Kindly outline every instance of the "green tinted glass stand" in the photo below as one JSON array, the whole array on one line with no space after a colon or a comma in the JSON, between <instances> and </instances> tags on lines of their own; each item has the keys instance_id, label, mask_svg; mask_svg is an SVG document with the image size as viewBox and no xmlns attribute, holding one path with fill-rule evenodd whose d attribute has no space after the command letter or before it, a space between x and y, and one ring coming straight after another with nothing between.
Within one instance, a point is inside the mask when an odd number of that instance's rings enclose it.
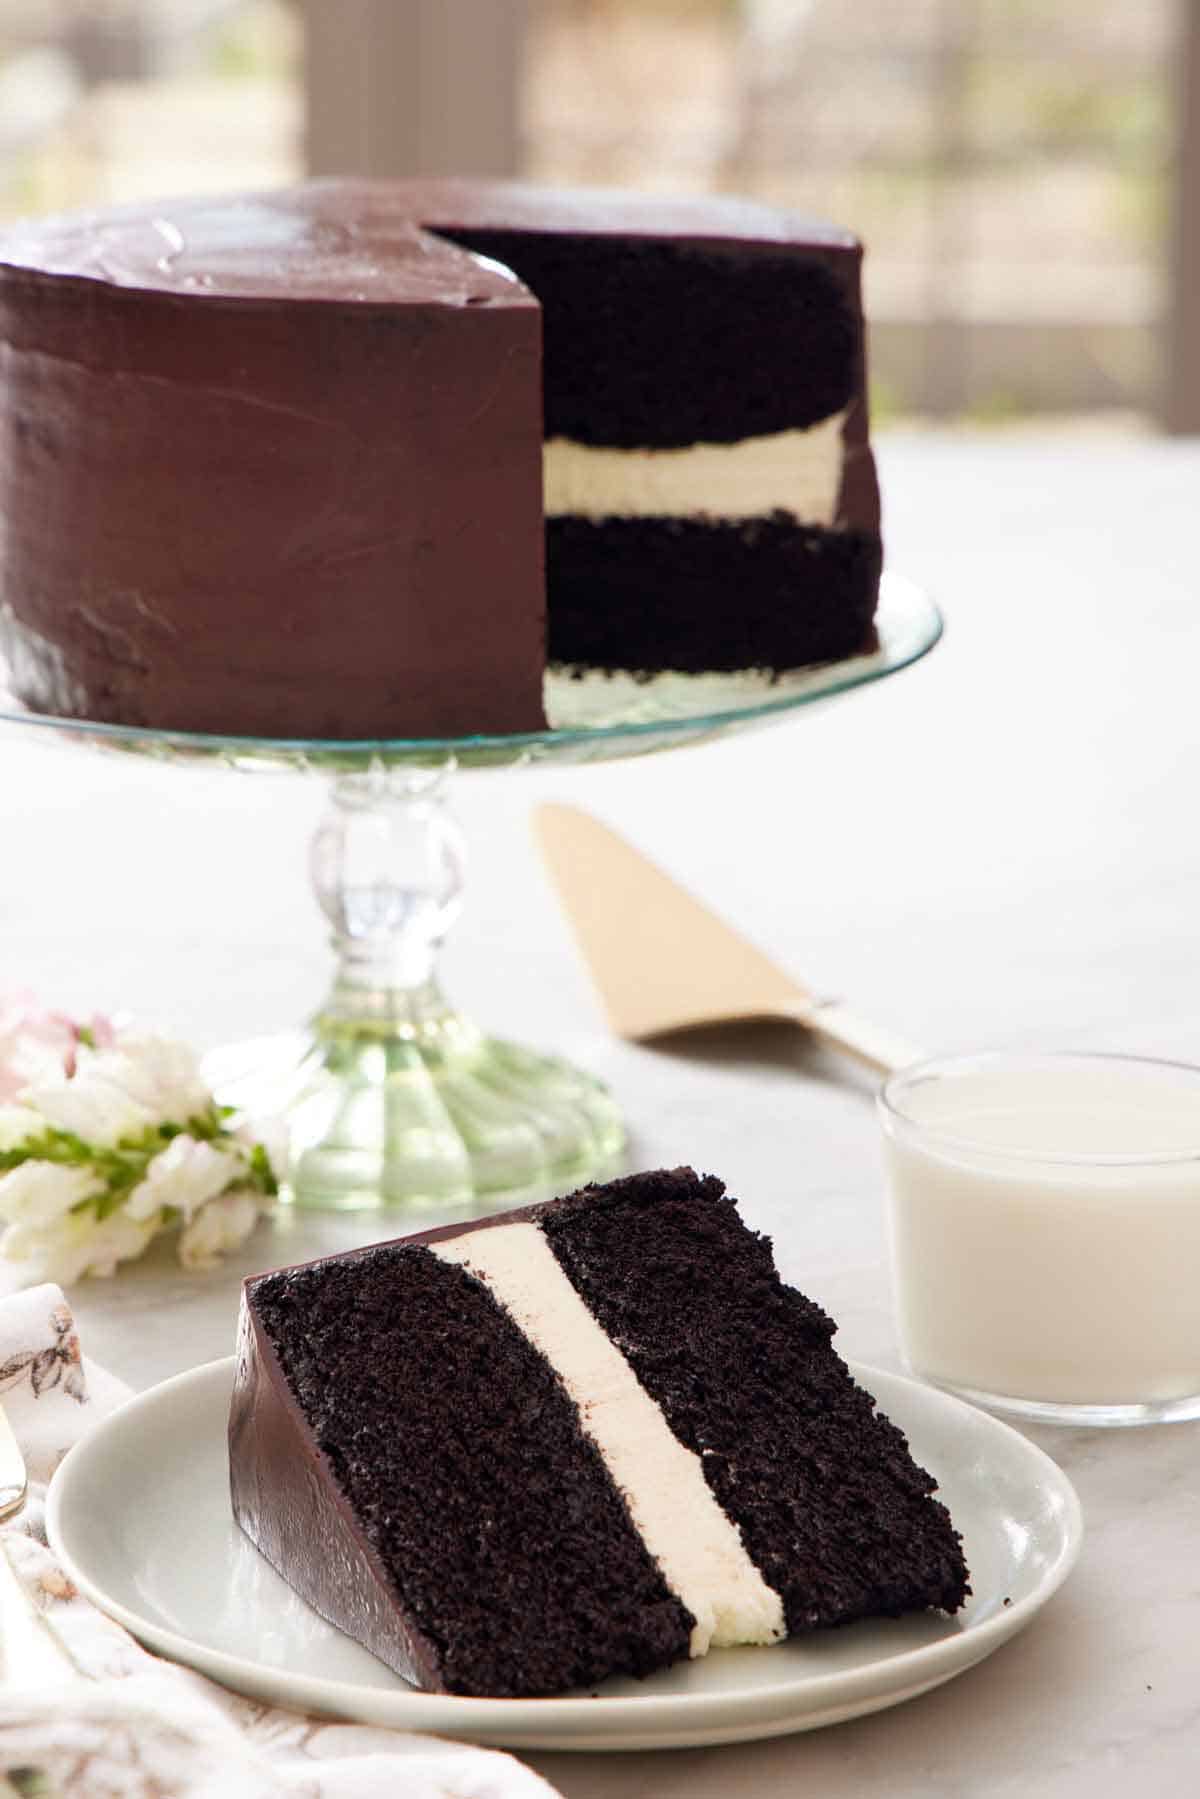
<instances>
[{"instance_id":1,"label":"green tinted glass stand","mask_svg":"<svg viewBox=\"0 0 1200 1799\"><path fill-rule=\"evenodd\" d=\"M304 1031L230 1047L210 1058L210 1075L222 1099L287 1123L291 1167L283 1198L294 1207L403 1213L497 1210L564 1191L613 1167L625 1140L619 1110L601 1082L552 1055L483 1034L444 998L435 972L439 948L461 909L465 863L464 842L447 804L453 770L599 761L651 753L781 721L800 708L869 685L909 665L933 647L942 632L939 611L917 587L887 574L882 590L876 651L851 660L768 680L758 675L666 676L645 684L621 676L547 677L547 710L554 728L518 736L352 742L221 737L107 725L34 714L0 691L0 722L160 760L208 761L248 772L283 769L325 776L330 800L313 840L310 866L316 898L329 923L337 968L326 1001Z\"/></svg>"},{"instance_id":2,"label":"green tinted glass stand","mask_svg":"<svg viewBox=\"0 0 1200 1799\"><path fill-rule=\"evenodd\" d=\"M212 1071L224 1095L247 1109L288 1119L292 1167L287 1196L296 1205L330 1209L419 1211L522 1203L583 1182L618 1156L624 1136L618 1109L601 1084L562 1061L486 1035L447 1002L436 976L437 952L461 908L465 863L463 839L446 803L452 764L430 769L390 766L378 757L360 771L340 773L332 780L329 805L312 842L311 869L316 897L330 924L337 971L325 1002L304 1034L213 1057Z\"/></svg>"}]
</instances>

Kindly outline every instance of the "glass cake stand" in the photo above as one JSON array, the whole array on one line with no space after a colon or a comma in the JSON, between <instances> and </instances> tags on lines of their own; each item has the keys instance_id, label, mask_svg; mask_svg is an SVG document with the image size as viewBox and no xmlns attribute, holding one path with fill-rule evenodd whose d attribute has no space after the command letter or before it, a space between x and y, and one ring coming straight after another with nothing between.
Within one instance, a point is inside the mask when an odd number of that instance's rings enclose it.
<instances>
[{"instance_id":1,"label":"glass cake stand","mask_svg":"<svg viewBox=\"0 0 1200 1799\"><path fill-rule=\"evenodd\" d=\"M664 676L648 681L604 673L547 675L546 708L553 727L525 734L421 740L314 741L202 735L53 717L26 710L7 690L0 662L0 724L167 762L203 760L243 772L288 771L322 775L329 783L329 804L312 841L311 872L317 899L331 925L337 968L327 1000L304 1031L216 1051L209 1070L221 1100L287 1121L292 1163L283 1198L295 1206L342 1210L498 1209L576 1186L612 1164L624 1143L620 1112L601 1083L559 1059L483 1033L444 999L434 970L440 945L461 908L465 846L445 802L454 769L579 764L643 755L779 722L800 708L872 684L910 665L937 644L943 626L937 608L918 587L886 573L877 620L878 648L869 655L771 678L760 675Z\"/></svg>"}]
</instances>

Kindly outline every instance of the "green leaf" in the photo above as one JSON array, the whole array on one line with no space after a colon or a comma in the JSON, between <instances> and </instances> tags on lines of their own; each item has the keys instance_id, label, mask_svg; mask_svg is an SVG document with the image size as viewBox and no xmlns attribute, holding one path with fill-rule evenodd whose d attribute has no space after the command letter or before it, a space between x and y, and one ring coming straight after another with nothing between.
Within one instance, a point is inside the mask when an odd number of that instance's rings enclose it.
<instances>
[{"instance_id":1,"label":"green leaf","mask_svg":"<svg viewBox=\"0 0 1200 1799\"><path fill-rule=\"evenodd\" d=\"M78 1202L71 1210L78 1215L92 1209L100 1221L112 1215L145 1177L149 1164L178 1132L178 1126L151 1125L136 1135L122 1138L115 1147L91 1145L73 1133L51 1126L10 1151L0 1152L0 1174L30 1162L92 1169L103 1191Z\"/></svg>"},{"instance_id":2,"label":"green leaf","mask_svg":"<svg viewBox=\"0 0 1200 1799\"><path fill-rule=\"evenodd\" d=\"M0 1152L0 1175L31 1161L90 1169L102 1191L86 1196L70 1209L75 1216L91 1213L101 1222L115 1214L145 1177L152 1162L186 1128L168 1121L145 1127L141 1132L121 1138L115 1146L92 1146L73 1133L50 1127L13 1149ZM195 1139L216 1144L236 1155L243 1171L231 1180L227 1191L246 1186L270 1199L278 1194L278 1182L264 1144L244 1145L225 1128L222 1110L215 1107L187 1121L186 1129ZM178 1215L175 1208L163 1208L163 1223L174 1223Z\"/></svg>"},{"instance_id":3,"label":"green leaf","mask_svg":"<svg viewBox=\"0 0 1200 1799\"><path fill-rule=\"evenodd\" d=\"M11 1149L0 1152L0 1172L9 1172L28 1161L40 1161L67 1166L86 1166L93 1160L93 1153L89 1145L75 1134L49 1126L38 1136L30 1138Z\"/></svg>"},{"instance_id":4,"label":"green leaf","mask_svg":"<svg viewBox=\"0 0 1200 1799\"><path fill-rule=\"evenodd\" d=\"M228 1135L224 1127L222 1116L214 1103L203 1113L188 1118L186 1128L189 1134L198 1140L211 1142Z\"/></svg>"},{"instance_id":5,"label":"green leaf","mask_svg":"<svg viewBox=\"0 0 1200 1799\"><path fill-rule=\"evenodd\" d=\"M16 1767L7 1770L6 1776L8 1787L22 1799L61 1799L61 1790L42 1769L31 1767Z\"/></svg>"},{"instance_id":6,"label":"green leaf","mask_svg":"<svg viewBox=\"0 0 1200 1799\"><path fill-rule=\"evenodd\" d=\"M256 1142L250 1151L249 1168L253 1185L267 1197L275 1197L278 1193L278 1181L264 1145Z\"/></svg>"}]
</instances>

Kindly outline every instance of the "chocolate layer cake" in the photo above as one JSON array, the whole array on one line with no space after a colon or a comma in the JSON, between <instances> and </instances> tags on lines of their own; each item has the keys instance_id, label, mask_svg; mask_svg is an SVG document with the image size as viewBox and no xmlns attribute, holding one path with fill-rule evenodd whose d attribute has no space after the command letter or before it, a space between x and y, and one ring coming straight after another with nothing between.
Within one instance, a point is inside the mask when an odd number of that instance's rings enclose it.
<instances>
[{"instance_id":1,"label":"chocolate layer cake","mask_svg":"<svg viewBox=\"0 0 1200 1799\"><path fill-rule=\"evenodd\" d=\"M194 200L34 222L0 237L0 642L21 698L46 711L150 726L298 737L426 736L539 729L545 661L638 670L779 669L848 655L869 644L880 562L878 499L867 437L858 243L842 231L764 208L726 200L670 201L454 181L374 184L335 180L250 198Z\"/></svg>"},{"instance_id":2,"label":"chocolate layer cake","mask_svg":"<svg viewBox=\"0 0 1200 1799\"><path fill-rule=\"evenodd\" d=\"M404 1676L424 1687L466 1694L550 1694L619 1674L642 1675L713 1646L774 1643L786 1635L930 1607L957 1610L969 1589L959 1540L928 1476L831 1348L832 1321L777 1277L768 1240L743 1227L720 1182L683 1169L628 1178L478 1224L439 1230L254 1278L244 1288L230 1432L231 1499L239 1524L300 1595Z\"/></svg>"}]
</instances>

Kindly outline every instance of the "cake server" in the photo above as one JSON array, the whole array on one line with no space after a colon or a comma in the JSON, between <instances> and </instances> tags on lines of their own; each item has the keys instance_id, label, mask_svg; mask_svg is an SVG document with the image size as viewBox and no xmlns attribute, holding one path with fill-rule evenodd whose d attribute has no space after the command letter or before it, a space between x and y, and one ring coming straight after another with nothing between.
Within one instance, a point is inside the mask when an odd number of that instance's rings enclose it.
<instances>
[{"instance_id":1,"label":"cake server","mask_svg":"<svg viewBox=\"0 0 1200 1799\"><path fill-rule=\"evenodd\" d=\"M774 1018L790 1019L877 1072L887 1074L922 1059L917 1050L837 1001L822 998L779 967L618 835L582 809L548 802L535 810L535 827L542 853L616 1033L638 1041L721 1023Z\"/></svg>"}]
</instances>

